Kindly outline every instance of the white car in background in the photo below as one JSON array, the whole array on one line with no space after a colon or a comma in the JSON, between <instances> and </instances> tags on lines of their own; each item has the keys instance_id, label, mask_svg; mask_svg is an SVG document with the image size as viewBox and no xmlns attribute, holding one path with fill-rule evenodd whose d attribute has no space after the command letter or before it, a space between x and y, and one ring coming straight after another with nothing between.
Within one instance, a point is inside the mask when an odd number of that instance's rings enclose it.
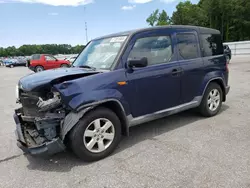
<instances>
[{"instance_id":1,"label":"white car in background","mask_svg":"<svg viewBox=\"0 0 250 188\"><path fill-rule=\"evenodd\" d=\"M64 59L70 62L72 64L75 60L77 57L78 56L71 56L73 57L66 58Z\"/></svg>"}]
</instances>

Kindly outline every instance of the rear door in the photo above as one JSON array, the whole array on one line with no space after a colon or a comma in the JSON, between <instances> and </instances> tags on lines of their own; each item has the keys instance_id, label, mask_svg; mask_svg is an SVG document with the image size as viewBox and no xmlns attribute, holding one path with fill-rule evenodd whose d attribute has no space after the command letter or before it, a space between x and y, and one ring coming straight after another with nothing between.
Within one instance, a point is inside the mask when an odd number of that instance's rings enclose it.
<instances>
[{"instance_id":1,"label":"rear door","mask_svg":"<svg viewBox=\"0 0 250 188\"><path fill-rule=\"evenodd\" d=\"M188 103L192 101L199 95L199 91L201 87L204 77L204 71L203 67L204 65L203 60L201 56L201 52L199 42L198 34L195 30L191 30L187 32L180 32L176 34L177 41L178 55L178 59L182 70L181 83L181 103L183 104Z\"/></svg>"}]
</instances>

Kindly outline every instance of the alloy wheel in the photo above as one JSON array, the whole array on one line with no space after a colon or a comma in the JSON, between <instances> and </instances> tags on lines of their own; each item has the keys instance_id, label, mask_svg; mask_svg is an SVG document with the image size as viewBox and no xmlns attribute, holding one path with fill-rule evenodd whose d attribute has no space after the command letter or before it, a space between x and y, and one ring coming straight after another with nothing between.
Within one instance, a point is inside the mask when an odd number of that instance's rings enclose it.
<instances>
[{"instance_id":1,"label":"alloy wheel","mask_svg":"<svg viewBox=\"0 0 250 188\"><path fill-rule=\"evenodd\" d=\"M114 139L115 135L115 130L114 126L110 120L103 118L98 118L90 123L87 127L84 133L83 137L83 141L85 146L90 152L97 153L103 152L105 150L111 145Z\"/></svg>"},{"instance_id":2,"label":"alloy wheel","mask_svg":"<svg viewBox=\"0 0 250 188\"><path fill-rule=\"evenodd\" d=\"M220 102L221 98L220 93L217 89L212 89L214 90L211 90L208 96L207 105L208 103L209 110L214 111L216 111L220 104Z\"/></svg>"}]
</instances>

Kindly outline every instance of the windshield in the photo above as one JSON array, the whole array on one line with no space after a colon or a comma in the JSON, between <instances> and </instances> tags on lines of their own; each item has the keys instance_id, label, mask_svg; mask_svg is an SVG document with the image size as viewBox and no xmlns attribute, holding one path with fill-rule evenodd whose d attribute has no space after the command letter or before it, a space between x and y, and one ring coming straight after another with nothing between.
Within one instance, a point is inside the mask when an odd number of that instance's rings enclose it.
<instances>
[{"instance_id":1,"label":"windshield","mask_svg":"<svg viewBox=\"0 0 250 188\"><path fill-rule=\"evenodd\" d=\"M112 66L117 56L127 37L128 36L118 36L120 37L115 37L107 38L91 41L81 53L75 61L73 65L73 67L89 67L97 69L104 69L109 70Z\"/></svg>"}]
</instances>

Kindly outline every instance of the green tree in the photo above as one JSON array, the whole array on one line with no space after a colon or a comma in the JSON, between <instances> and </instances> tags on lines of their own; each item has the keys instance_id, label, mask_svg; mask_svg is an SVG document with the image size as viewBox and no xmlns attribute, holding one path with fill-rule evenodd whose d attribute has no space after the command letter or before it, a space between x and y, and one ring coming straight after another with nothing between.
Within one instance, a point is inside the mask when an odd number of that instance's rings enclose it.
<instances>
[{"instance_id":1,"label":"green tree","mask_svg":"<svg viewBox=\"0 0 250 188\"><path fill-rule=\"evenodd\" d=\"M167 13L165 11L160 14L158 9L152 13L146 21L152 26L159 25L173 24L178 25L191 25L208 27L220 30L224 41L233 41L250 40L250 0L200 0L197 4L193 4L189 1L180 2L177 6L171 18L166 18ZM167 23L161 20L168 20Z\"/></svg>"},{"instance_id":2,"label":"green tree","mask_svg":"<svg viewBox=\"0 0 250 188\"><path fill-rule=\"evenodd\" d=\"M164 10L163 9L161 13L160 14L159 9L158 9L156 10L148 17L146 21L150 26L154 26L169 25L171 22L169 16L168 16L166 11Z\"/></svg>"},{"instance_id":3,"label":"green tree","mask_svg":"<svg viewBox=\"0 0 250 188\"><path fill-rule=\"evenodd\" d=\"M155 10L147 19L146 22L151 26L155 26L158 21L158 19L159 9Z\"/></svg>"},{"instance_id":4,"label":"green tree","mask_svg":"<svg viewBox=\"0 0 250 188\"><path fill-rule=\"evenodd\" d=\"M158 14L157 24L158 26L163 25L169 25L170 23L170 19L165 10L162 11L162 12Z\"/></svg>"},{"instance_id":5,"label":"green tree","mask_svg":"<svg viewBox=\"0 0 250 188\"><path fill-rule=\"evenodd\" d=\"M203 26L207 26L208 19L206 15L204 10L199 6L195 4L193 4L189 1L184 1L186 2L181 2L177 5L176 10L173 14L171 19L173 24L178 25L188 25Z\"/></svg>"}]
</instances>

